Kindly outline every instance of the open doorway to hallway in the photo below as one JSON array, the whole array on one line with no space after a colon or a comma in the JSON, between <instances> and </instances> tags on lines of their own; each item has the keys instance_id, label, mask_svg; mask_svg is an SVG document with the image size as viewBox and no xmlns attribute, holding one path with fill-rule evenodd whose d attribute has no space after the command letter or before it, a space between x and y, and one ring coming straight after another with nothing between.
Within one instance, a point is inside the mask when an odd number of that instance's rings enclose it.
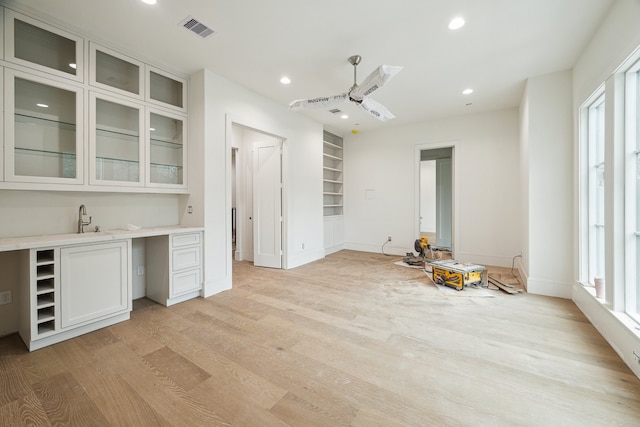
<instances>
[{"instance_id":1,"label":"open doorway to hallway","mask_svg":"<svg viewBox=\"0 0 640 427\"><path fill-rule=\"evenodd\" d=\"M283 139L233 122L232 127L233 136L231 161L232 179L232 246L234 250L234 259L251 261L257 266L276 268L282 268L283 250L282 177L282 147Z\"/></svg>"},{"instance_id":2,"label":"open doorway to hallway","mask_svg":"<svg viewBox=\"0 0 640 427\"><path fill-rule=\"evenodd\" d=\"M453 147L443 147L445 148L424 149L420 150L419 179L419 228L421 237L427 237L431 245L449 251L453 250L453 193L454 189L453 176Z\"/></svg>"}]
</instances>

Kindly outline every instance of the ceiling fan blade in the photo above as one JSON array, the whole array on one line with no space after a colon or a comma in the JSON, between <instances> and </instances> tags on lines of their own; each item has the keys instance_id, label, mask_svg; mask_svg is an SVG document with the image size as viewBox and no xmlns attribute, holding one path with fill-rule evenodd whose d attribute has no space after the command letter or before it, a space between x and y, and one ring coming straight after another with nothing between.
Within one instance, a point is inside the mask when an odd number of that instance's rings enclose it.
<instances>
[{"instance_id":1,"label":"ceiling fan blade","mask_svg":"<svg viewBox=\"0 0 640 427\"><path fill-rule=\"evenodd\" d=\"M347 101L348 97L348 93L341 93L343 94L327 97L319 97L310 99L306 99L296 100L290 103L289 108L295 111L306 109L324 108L328 108L342 103Z\"/></svg>"},{"instance_id":2,"label":"ceiling fan blade","mask_svg":"<svg viewBox=\"0 0 640 427\"><path fill-rule=\"evenodd\" d=\"M363 98L384 85L399 72L404 68L401 66L381 65L376 69L359 85L354 88L349 94L350 97L358 101L362 100Z\"/></svg>"},{"instance_id":3,"label":"ceiling fan blade","mask_svg":"<svg viewBox=\"0 0 640 427\"><path fill-rule=\"evenodd\" d=\"M363 109L376 118L381 121L385 122L389 120L396 118L386 107L379 103L365 96L358 105Z\"/></svg>"}]
</instances>

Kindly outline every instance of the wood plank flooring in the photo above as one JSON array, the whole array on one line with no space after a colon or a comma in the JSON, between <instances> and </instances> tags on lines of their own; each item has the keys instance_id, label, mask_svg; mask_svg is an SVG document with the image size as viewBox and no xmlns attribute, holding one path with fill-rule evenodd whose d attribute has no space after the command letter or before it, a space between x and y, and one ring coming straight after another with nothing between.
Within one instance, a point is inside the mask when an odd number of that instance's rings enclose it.
<instances>
[{"instance_id":1,"label":"wood plank flooring","mask_svg":"<svg viewBox=\"0 0 640 427\"><path fill-rule=\"evenodd\" d=\"M640 382L571 301L525 294L509 295L498 290L485 291L486 297L467 289L450 295L439 290L422 270L393 265L401 258L343 250L317 262L287 271L257 268L246 262L234 262L234 289L206 299L197 299L166 308L143 299L135 302L131 320L29 354L17 335L0 339L0 425L157 426L632 426L640 426ZM493 269L503 281L515 283L508 269Z\"/></svg>"}]
</instances>

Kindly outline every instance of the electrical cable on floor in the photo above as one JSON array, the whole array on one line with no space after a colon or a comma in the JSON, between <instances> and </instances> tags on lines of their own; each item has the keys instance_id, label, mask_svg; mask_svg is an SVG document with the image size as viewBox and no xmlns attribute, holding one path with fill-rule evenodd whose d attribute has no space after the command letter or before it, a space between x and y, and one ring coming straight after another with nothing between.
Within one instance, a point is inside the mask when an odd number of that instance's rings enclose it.
<instances>
[{"instance_id":1,"label":"electrical cable on floor","mask_svg":"<svg viewBox=\"0 0 640 427\"><path fill-rule=\"evenodd\" d=\"M387 243L389 243L390 239L389 241L388 238L382 246L381 249L381 253L386 256L393 256L392 254L388 254L384 252L384 248Z\"/></svg>"}]
</instances>

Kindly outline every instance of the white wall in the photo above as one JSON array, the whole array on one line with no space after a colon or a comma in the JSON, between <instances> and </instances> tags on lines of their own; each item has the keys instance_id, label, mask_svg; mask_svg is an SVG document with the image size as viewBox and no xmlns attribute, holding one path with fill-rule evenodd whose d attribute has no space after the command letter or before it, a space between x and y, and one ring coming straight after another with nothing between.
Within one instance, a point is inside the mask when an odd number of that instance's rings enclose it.
<instances>
[{"instance_id":1,"label":"white wall","mask_svg":"<svg viewBox=\"0 0 640 427\"><path fill-rule=\"evenodd\" d=\"M203 158L203 179L200 189L195 189L191 199L202 197L198 204L205 227L205 296L230 288L232 283L231 258L231 158L232 122L284 138L283 169L284 186L283 213L285 219L284 264L286 268L292 268L323 257L322 186L322 125L269 100L207 70L203 70L194 74L191 79L191 93L202 98L202 106L194 108L199 129L194 129L192 134L204 148Z\"/></svg>"},{"instance_id":2,"label":"white wall","mask_svg":"<svg viewBox=\"0 0 640 427\"><path fill-rule=\"evenodd\" d=\"M131 194L13 190L0 190L0 238L49 234L58 234L75 233L77 229L78 211L81 204L86 204L87 215L92 217L92 225L84 227L86 231L93 230L97 224L104 230L124 228L130 223L145 227L175 225L180 223L180 196L160 194Z\"/></svg>"},{"instance_id":3,"label":"white wall","mask_svg":"<svg viewBox=\"0 0 640 427\"><path fill-rule=\"evenodd\" d=\"M412 250L419 228L417 186L419 162L418 150L454 145L454 248L456 258L461 261L488 265L511 266L512 257L520 252L519 223L519 189L518 112L516 108L488 113L474 114L400 127L388 127L378 131L345 136L345 248L379 253L388 235L392 236L392 243L385 246L385 252L401 255Z\"/></svg>"},{"instance_id":4,"label":"white wall","mask_svg":"<svg viewBox=\"0 0 640 427\"><path fill-rule=\"evenodd\" d=\"M635 0L617 0L614 5L574 67L573 74L573 98L574 124L577 130L577 117L578 109L593 92L604 82L608 80L607 91L612 87L612 75L617 69L640 45L640 2ZM636 375L640 377L640 367L636 362L632 351L640 349L640 335L637 330L637 324L629 321L626 315L611 310L611 298L608 290L608 304L600 303L589 290L578 283L578 266L579 244L577 219L579 210L577 170L578 160L578 134L576 130L574 140L574 164L576 171L573 182L574 198L573 212L576 220L573 244L575 251L573 259L574 282L572 296L573 300ZM611 253L607 253L607 289L617 285L615 280L623 275L618 272L621 259L614 260ZM611 218L612 207L609 202L605 216L605 226L609 231L621 226L615 218ZM609 185L613 184L613 180L608 178L606 182L608 194L612 193ZM607 110L611 104L612 91L607 93ZM606 156L612 155L611 144L608 144ZM608 157L607 162L615 160ZM622 170L617 166L616 172Z\"/></svg>"},{"instance_id":5,"label":"white wall","mask_svg":"<svg viewBox=\"0 0 640 427\"><path fill-rule=\"evenodd\" d=\"M527 198L524 202L527 222L522 224L528 239L526 250L522 252L527 270L523 272L528 292L559 297L570 298L572 281L573 237L574 220L572 215L573 195L573 141L571 86L572 80L570 71L565 71L528 79L523 100L523 110L526 110L526 124L521 127L527 131L523 135L527 149L526 165L527 173Z\"/></svg>"}]
</instances>

